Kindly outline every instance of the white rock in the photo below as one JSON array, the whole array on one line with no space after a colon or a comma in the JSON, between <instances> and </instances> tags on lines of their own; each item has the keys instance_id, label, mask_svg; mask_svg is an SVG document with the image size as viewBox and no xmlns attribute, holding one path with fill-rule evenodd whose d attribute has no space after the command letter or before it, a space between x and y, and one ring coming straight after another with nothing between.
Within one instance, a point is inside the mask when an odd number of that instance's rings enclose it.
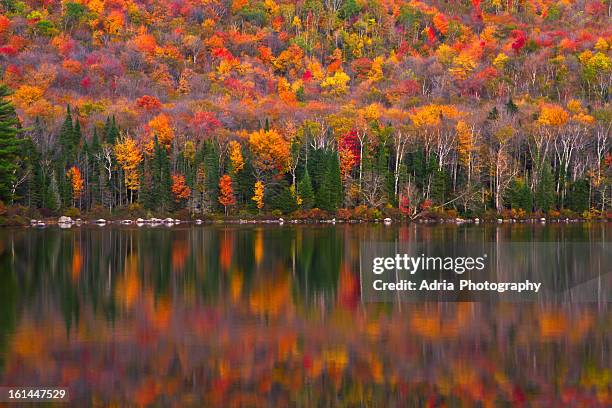
<instances>
[{"instance_id":1,"label":"white rock","mask_svg":"<svg viewBox=\"0 0 612 408\"><path fill-rule=\"evenodd\" d=\"M104 219L98 219L93 223L100 225L104 225L108 222Z\"/></svg>"},{"instance_id":2,"label":"white rock","mask_svg":"<svg viewBox=\"0 0 612 408\"><path fill-rule=\"evenodd\" d=\"M197 225L200 225L204 222L200 219L196 219L195 222Z\"/></svg>"},{"instance_id":3,"label":"white rock","mask_svg":"<svg viewBox=\"0 0 612 408\"><path fill-rule=\"evenodd\" d=\"M388 217L384 219L384 224L386 225L390 225L392 223L392 219Z\"/></svg>"},{"instance_id":4,"label":"white rock","mask_svg":"<svg viewBox=\"0 0 612 408\"><path fill-rule=\"evenodd\" d=\"M124 221L123 219L120 223L124 225L130 225L134 222L132 220L126 219Z\"/></svg>"},{"instance_id":5,"label":"white rock","mask_svg":"<svg viewBox=\"0 0 612 408\"><path fill-rule=\"evenodd\" d=\"M72 224L73 222L72 218L67 216L60 216L58 220L58 223L61 224Z\"/></svg>"},{"instance_id":6,"label":"white rock","mask_svg":"<svg viewBox=\"0 0 612 408\"><path fill-rule=\"evenodd\" d=\"M540 219L541 222L546 222L546 218L543 217L541 218Z\"/></svg>"},{"instance_id":7,"label":"white rock","mask_svg":"<svg viewBox=\"0 0 612 408\"><path fill-rule=\"evenodd\" d=\"M144 223L145 221L145 220L141 218L137 218L136 221L138 223Z\"/></svg>"},{"instance_id":8,"label":"white rock","mask_svg":"<svg viewBox=\"0 0 612 408\"><path fill-rule=\"evenodd\" d=\"M174 223L174 220L171 218L169 217L165 219L162 221L165 223L171 224L169 223Z\"/></svg>"},{"instance_id":9,"label":"white rock","mask_svg":"<svg viewBox=\"0 0 612 408\"><path fill-rule=\"evenodd\" d=\"M497 219L498 224L499 223L502 223L503 221L503 219Z\"/></svg>"}]
</instances>

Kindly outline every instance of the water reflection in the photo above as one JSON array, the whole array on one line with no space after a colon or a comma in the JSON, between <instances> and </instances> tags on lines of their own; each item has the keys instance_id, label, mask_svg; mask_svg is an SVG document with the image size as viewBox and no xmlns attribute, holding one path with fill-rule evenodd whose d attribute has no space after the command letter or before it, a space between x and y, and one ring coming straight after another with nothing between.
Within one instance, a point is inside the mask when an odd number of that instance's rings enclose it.
<instances>
[{"instance_id":1,"label":"water reflection","mask_svg":"<svg viewBox=\"0 0 612 408\"><path fill-rule=\"evenodd\" d=\"M579 225L447 226L401 226L252 227L232 226L183 228L84 228L69 230L4 230L0 232L0 385L68 385L76 405L105 404L149 404L188 406L356 406L516 405L526 403L536 406L580 405L591 406L612 404L612 313L606 304L542 305L459 303L369 304L360 302L359 249L361 240L467 242L542 241L612 241L612 228L604 224Z\"/></svg>"}]
</instances>

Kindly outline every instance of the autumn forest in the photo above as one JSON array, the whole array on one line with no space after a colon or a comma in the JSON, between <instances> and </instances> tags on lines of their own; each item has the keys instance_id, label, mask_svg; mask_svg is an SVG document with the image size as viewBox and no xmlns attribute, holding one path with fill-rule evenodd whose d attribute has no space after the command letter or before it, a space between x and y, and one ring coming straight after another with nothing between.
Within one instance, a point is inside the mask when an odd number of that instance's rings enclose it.
<instances>
[{"instance_id":1,"label":"autumn forest","mask_svg":"<svg viewBox=\"0 0 612 408\"><path fill-rule=\"evenodd\" d=\"M453 1L357 0L84 0L64 1L2 0L0 7L0 63L3 87L0 111L0 196L3 213L84 216L175 214L202 217L209 215L254 216L258 214L371 218L440 215L528 217L532 214L554 217L607 218L612 206L612 2L596 0Z\"/></svg>"}]
</instances>

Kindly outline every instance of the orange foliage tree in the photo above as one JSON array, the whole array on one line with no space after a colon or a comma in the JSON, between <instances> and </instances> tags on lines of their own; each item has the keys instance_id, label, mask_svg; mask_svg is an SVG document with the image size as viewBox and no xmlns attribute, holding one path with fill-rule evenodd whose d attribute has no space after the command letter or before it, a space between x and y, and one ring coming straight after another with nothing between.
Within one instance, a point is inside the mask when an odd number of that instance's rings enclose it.
<instances>
[{"instance_id":1,"label":"orange foliage tree","mask_svg":"<svg viewBox=\"0 0 612 408\"><path fill-rule=\"evenodd\" d=\"M228 213L228 208L226 207L236 204L236 200L234 194L232 184L232 180L230 176L226 174L221 177L219 183L219 195L218 199L220 203L224 206L225 214L226 216Z\"/></svg>"},{"instance_id":2,"label":"orange foliage tree","mask_svg":"<svg viewBox=\"0 0 612 408\"><path fill-rule=\"evenodd\" d=\"M261 129L251 133L249 137L249 142L253 156L253 163L257 178L260 179L271 173L277 172L281 173L286 170L290 154L288 142L283 138L279 132L273 129L267 130Z\"/></svg>"},{"instance_id":3,"label":"orange foliage tree","mask_svg":"<svg viewBox=\"0 0 612 408\"><path fill-rule=\"evenodd\" d=\"M72 166L67 172L66 174L69 179L71 183L72 194L73 206L75 206L76 200L81 197L84 189L84 181L81 174L80 170L76 166Z\"/></svg>"},{"instance_id":4,"label":"orange foliage tree","mask_svg":"<svg viewBox=\"0 0 612 408\"><path fill-rule=\"evenodd\" d=\"M151 119L148 123L148 127L151 133L157 136L159 143L167 148L169 148L174 138L174 131L171 125L170 117L166 113L162 113ZM151 144L152 147L152 141Z\"/></svg>"},{"instance_id":5,"label":"orange foliage tree","mask_svg":"<svg viewBox=\"0 0 612 408\"><path fill-rule=\"evenodd\" d=\"M191 190L189 186L185 182L185 176L181 174L173 174L172 177L172 185L171 190L174 197L176 203L180 203L180 202L188 199L191 194Z\"/></svg>"}]
</instances>

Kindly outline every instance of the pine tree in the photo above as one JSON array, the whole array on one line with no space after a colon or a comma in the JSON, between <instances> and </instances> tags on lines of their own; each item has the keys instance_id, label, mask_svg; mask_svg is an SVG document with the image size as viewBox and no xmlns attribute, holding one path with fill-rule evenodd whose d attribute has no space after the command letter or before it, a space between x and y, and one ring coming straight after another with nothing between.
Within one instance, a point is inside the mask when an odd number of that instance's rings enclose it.
<instances>
[{"instance_id":1,"label":"pine tree","mask_svg":"<svg viewBox=\"0 0 612 408\"><path fill-rule=\"evenodd\" d=\"M104 128L104 132L105 142L111 145L114 145L119 136L119 130L116 123L114 115L111 120L108 116Z\"/></svg>"},{"instance_id":2,"label":"pine tree","mask_svg":"<svg viewBox=\"0 0 612 408\"><path fill-rule=\"evenodd\" d=\"M311 182L309 173L306 167L302 180L298 184L298 194L302 200L301 207L306 210L311 209L314 204L314 194L313 187Z\"/></svg>"},{"instance_id":3,"label":"pine tree","mask_svg":"<svg viewBox=\"0 0 612 408\"><path fill-rule=\"evenodd\" d=\"M330 159L330 179L331 195L332 205L334 210L341 207L343 199L342 183L340 167L339 158L336 152L333 152Z\"/></svg>"},{"instance_id":4,"label":"pine tree","mask_svg":"<svg viewBox=\"0 0 612 408\"><path fill-rule=\"evenodd\" d=\"M441 205L446 202L446 198L448 179L447 173L443 170L436 169L432 174L430 196L433 202Z\"/></svg>"},{"instance_id":5,"label":"pine tree","mask_svg":"<svg viewBox=\"0 0 612 408\"><path fill-rule=\"evenodd\" d=\"M76 153L78 152L78 148L81 142L82 136L80 122L76 117L75 122L73 127L72 138L72 144L71 146L73 155L76 157Z\"/></svg>"},{"instance_id":6,"label":"pine tree","mask_svg":"<svg viewBox=\"0 0 612 408\"><path fill-rule=\"evenodd\" d=\"M537 209L546 212L553 208L555 203L555 197L554 180L550 164L548 162L544 164L542 169L539 182L536 189L535 201Z\"/></svg>"},{"instance_id":7,"label":"pine tree","mask_svg":"<svg viewBox=\"0 0 612 408\"><path fill-rule=\"evenodd\" d=\"M499 118L499 114L498 110L496 106L494 106L487 116L487 120L494 121L498 119Z\"/></svg>"},{"instance_id":8,"label":"pine tree","mask_svg":"<svg viewBox=\"0 0 612 408\"><path fill-rule=\"evenodd\" d=\"M519 178L512 181L510 192L510 202L511 208L516 209L522 209L528 212L532 212L533 200L531 190L526 182L523 179Z\"/></svg>"},{"instance_id":9,"label":"pine tree","mask_svg":"<svg viewBox=\"0 0 612 408\"><path fill-rule=\"evenodd\" d=\"M282 180L279 184L269 191L269 197L266 201L269 205L271 209L276 210L280 210L284 214L288 214L296 210L297 210L297 204L295 196L292 193L289 185L286 180Z\"/></svg>"},{"instance_id":10,"label":"pine tree","mask_svg":"<svg viewBox=\"0 0 612 408\"><path fill-rule=\"evenodd\" d=\"M61 151L61 160L67 162L71 161L72 157L72 149L74 141L74 133L73 122L70 105L68 104L65 118L59 132L59 140Z\"/></svg>"},{"instance_id":11,"label":"pine tree","mask_svg":"<svg viewBox=\"0 0 612 408\"><path fill-rule=\"evenodd\" d=\"M94 131L91 145L89 151L90 182L91 206L96 205L101 203L101 193L102 189L101 178L100 162L98 158L101 153L102 148L101 147L97 131L94 127Z\"/></svg>"},{"instance_id":12,"label":"pine tree","mask_svg":"<svg viewBox=\"0 0 612 408\"><path fill-rule=\"evenodd\" d=\"M155 136L154 145L154 150L153 157L151 161L151 184L149 192L150 196L149 200L151 208L163 211L168 211L172 209L173 200L172 199L172 181L170 167L170 162L165 147L161 145Z\"/></svg>"},{"instance_id":13,"label":"pine tree","mask_svg":"<svg viewBox=\"0 0 612 408\"><path fill-rule=\"evenodd\" d=\"M580 179L573 183L568 196L567 203L569 208L577 213L581 213L589 209L589 185L588 181L584 179Z\"/></svg>"},{"instance_id":14,"label":"pine tree","mask_svg":"<svg viewBox=\"0 0 612 408\"><path fill-rule=\"evenodd\" d=\"M26 182L23 186L20 195L25 198L25 201L29 207L41 207L43 197L44 193L43 188L43 183L40 165L40 154L32 139L28 137L23 140L23 152L22 154L24 171L26 175Z\"/></svg>"},{"instance_id":15,"label":"pine tree","mask_svg":"<svg viewBox=\"0 0 612 408\"><path fill-rule=\"evenodd\" d=\"M337 154L333 153L328 155L326 169L323 176L323 180L316 197L317 207L327 211L335 211L342 204L342 189L339 163Z\"/></svg>"},{"instance_id":16,"label":"pine tree","mask_svg":"<svg viewBox=\"0 0 612 408\"><path fill-rule=\"evenodd\" d=\"M508 113L512 115L517 114L519 109L518 107L510 97L509 99L505 106Z\"/></svg>"},{"instance_id":17,"label":"pine tree","mask_svg":"<svg viewBox=\"0 0 612 408\"><path fill-rule=\"evenodd\" d=\"M14 179L14 171L16 168L16 163L20 147L20 143L17 137L19 130L19 123L14 108L6 99L10 92L6 86L0 84L0 200L6 200L10 199L12 186Z\"/></svg>"},{"instance_id":18,"label":"pine tree","mask_svg":"<svg viewBox=\"0 0 612 408\"><path fill-rule=\"evenodd\" d=\"M218 149L212 142L208 142L204 145L203 154L203 159L205 168L206 180L205 182L206 192L205 200L207 205L211 211L216 211L218 208L218 199L217 201L219 186L218 188L220 176L219 172Z\"/></svg>"},{"instance_id":19,"label":"pine tree","mask_svg":"<svg viewBox=\"0 0 612 408\"><path fill-rule=\"evenodd\" d=\"M327 159L326 150L324 149L311 149L309 153L308 158L307 169L310 175L313 188L314 191L319 191L320 188L323 182L327 164L326 159Z\"/></svg>"}]
</instances>

